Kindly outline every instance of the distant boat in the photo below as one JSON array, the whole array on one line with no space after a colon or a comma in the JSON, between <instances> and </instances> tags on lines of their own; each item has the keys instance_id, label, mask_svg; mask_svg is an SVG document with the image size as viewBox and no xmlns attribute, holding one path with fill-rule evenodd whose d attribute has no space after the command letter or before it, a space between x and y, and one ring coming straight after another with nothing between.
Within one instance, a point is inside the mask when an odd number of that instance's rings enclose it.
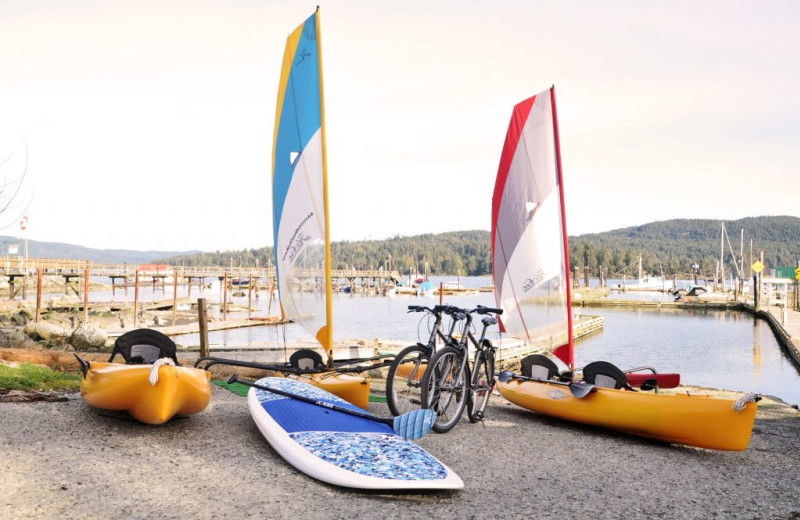
<instances>
[{"instance_id":1,"label":"distant boat","mask_svg":"<svg viewBox=\"0 0 800 520\"><path fill-rule=\"evenodd\" d=\"M446 295L463 295L476 294L479 292L477 289L467 288L461 285L459 281L448 281L443 283L441 287L435 290L436 295L440 293Z\"/></svg>"},{"instance_id":2,"label":"distant boat","mask_svg":"<svg viewBox=\"0 0 800 520\"><path fill-rule=\"evenodd\" d=\"M642 266L642 258L640 255L639 260L638 281L630 283L625 283L621 288L627 291L651 291L655 290L660 291L668 291L673 288L673 284L671 280L667 280L662 276L651 276L643 273Z\"/></svg>"}]
</instances>

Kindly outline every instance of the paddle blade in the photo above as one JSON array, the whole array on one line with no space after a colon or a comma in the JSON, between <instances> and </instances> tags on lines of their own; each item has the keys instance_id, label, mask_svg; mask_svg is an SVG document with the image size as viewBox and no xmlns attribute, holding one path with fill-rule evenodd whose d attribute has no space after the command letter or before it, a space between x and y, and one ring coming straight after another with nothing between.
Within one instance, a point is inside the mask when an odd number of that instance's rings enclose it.
<instances>
[{"instance_id":1,"label":"paddle blade","mask_svg":"<svg viewBox=\"0 0 800 520\"><path fill-rule=\"evenodd\" d=\"M88 371L90 367L90 362L83 359L76 354L74 352L73 354L77 360L79 362L83 378L85 379L87 375Z\"/></svg>"},{"instance_id":2,"label":"paddle blade","mask_svg":"<svg viewBox=\"0 0 800 520\"><path fill-rule=\"evenodd\" d=\"M393 429L397 434L405 439L418 439L428 434L432 429L436 416L435 410L430 409L419 409L395 417L393 421Z\"/></svg>"},{"instance_id":3,"label":"paddle blade","mask_svg":"<svg viewBox=\"0 0 800 520\"><path fill-rule=\"evenodd\" d=\"M596 386L582 381L575 382L569 383L569 387L571 392L573 396L580 399L586 396L591 392L595 391Z\"/></svg>"},{"instance_id":4,"label":"paddle blade","mask_svg":"<svg viewBox=\"0 0 800 520\"><path fill-rule=\"evenodd\" d=\"M498 375L497 379L502 383L505 383L509 381L515 377L515 375L513 372L505 370L506 371L501 371Z\"/></svg>"}]
</instances>

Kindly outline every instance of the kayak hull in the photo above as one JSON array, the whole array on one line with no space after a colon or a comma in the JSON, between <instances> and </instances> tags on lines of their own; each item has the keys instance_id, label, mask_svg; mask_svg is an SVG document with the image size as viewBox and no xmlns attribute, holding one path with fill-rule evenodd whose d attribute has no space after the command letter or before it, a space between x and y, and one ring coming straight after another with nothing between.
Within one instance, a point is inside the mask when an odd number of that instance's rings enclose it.
<instances>
[{"instance_id":1,"label":"kayak hull","mask_svg":"<svg viewBox=\"0 0 800 520\"><path fill-rule=\"evenodd\" d=\"M81 395L89 405L111 411L125 411L137 420L146 424L159 425L168 421L175 415L188 415L202 412L209 404L211 392L211 374L206 371L188 367L178 367L170 365L163 365L158 368L158 377L155 384L151 384L149 379L153 365L130 365L113 363L91 362L81 382Z\"/></svg>"},{"instance_id":2,"label":"kayak hull","mask_svg":"<svg viewBox=\"0 0 800 520\"><path fill-rule=\"evenodd\" d=\"M702 394L659 394L600 388L580 399L572 395L568 386L555 383L512 379L505 383L497 383L497 389L507 400L526 409L549 416L667 442L712 449L738 451L745 450L749 444L758 403L748 402L742 411L737 412L733 406L736 400L719 398Z\"/></svg>"},{"instance_id":3,"label":"kayak hull","mask_svg":"<svg viewBox=\"0 0 800 520\"><path fill-rule=\"evenodd\" d=\"M364 409L368 409L370 390L370 381L369 377L352 374L339 373L334 371L328 372L297 375L290 375L289 378L313 385L357 406Z\"/></svg>"}]
</instances>

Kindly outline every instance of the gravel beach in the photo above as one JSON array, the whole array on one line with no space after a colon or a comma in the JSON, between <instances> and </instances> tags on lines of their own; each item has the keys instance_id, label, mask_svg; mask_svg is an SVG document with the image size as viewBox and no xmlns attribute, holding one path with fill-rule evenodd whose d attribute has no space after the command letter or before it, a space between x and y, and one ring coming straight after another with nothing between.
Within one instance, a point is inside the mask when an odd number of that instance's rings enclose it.
<instances>
[{"instance_id":1,"label":"gravel beach","mask_svg":"<svg viewBox=\"0 0 800 520\"><path fill-rule=\"evenodd\" d=\"M559 421L520 409L498 396L492 396L485 424L472 425L465 419L447 435L431 434L417 442L463 477L465 490L453 492L391 494L362 492L327 485L296 471L275 453L257 429L247 410L245 399L215 385L210 406L205 412L155 427L105 415L85 404L76 393L63 402L0 403L0 517L5 519L30 518L210 518L328 519L489 518L736 518L771 519L800 518L800 413L787 405L767 399L761 402L750 446L745 452L720 452L660 443ZM372 403L371 412L388 414L385 405Z\"/></svg>"}]
</instances>

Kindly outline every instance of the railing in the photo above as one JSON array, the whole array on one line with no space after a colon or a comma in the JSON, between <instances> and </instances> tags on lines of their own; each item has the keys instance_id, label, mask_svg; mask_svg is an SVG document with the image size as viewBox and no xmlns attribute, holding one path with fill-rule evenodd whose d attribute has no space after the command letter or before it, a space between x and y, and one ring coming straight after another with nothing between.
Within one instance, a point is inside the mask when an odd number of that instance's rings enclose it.
<instances>
[{"instance_id":1,"label":"railing","mask_svg":"<svg viewBox=\"0 0 800 520\"><path fill-rule=\"evenodd\" d=\"M106 264L83 260L30 258L5 256L0 258L0 275L22 276L35 273L40 270L45 274L82 274L87 268L92 276L134 276L139 266L135 264L120 263ZM170 266L167 270L139 270L140 275L149 276L217 277L223 277L226 273L229 278L275 278L275 267L260 268L248 267L199 266ZM355 278L387 278L400 279L400 272L380 269L346 269L332 271L332 277L340 279ZM320 269L301 270L301 277L324 277L324 270Z\"/></svg>"}]
</instances>

